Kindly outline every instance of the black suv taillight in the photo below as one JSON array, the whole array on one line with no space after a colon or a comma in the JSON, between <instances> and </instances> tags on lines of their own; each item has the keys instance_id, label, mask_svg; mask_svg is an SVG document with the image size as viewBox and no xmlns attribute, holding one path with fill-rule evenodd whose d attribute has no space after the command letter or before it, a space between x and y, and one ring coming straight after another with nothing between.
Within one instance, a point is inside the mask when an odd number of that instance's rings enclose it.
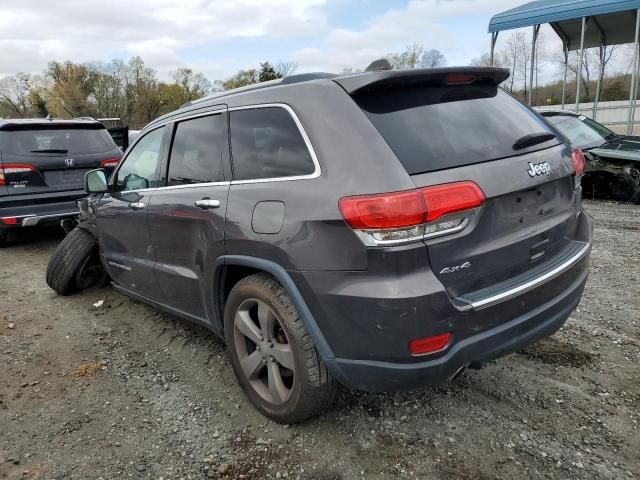
<instances>
[{"instance_id":1,"label":"black suv taillight","mask_svg":"<svg viewBox=\"0 0 640 480\"><path fill-rule=\"evenodd\" d=\"M32 165L26 164L14 164L10 163L8 164L0 164L0 185L6 185L7 175L11 174L20 173L26 173L35 171L35 169Z\"/></svg>"}]
</instances>

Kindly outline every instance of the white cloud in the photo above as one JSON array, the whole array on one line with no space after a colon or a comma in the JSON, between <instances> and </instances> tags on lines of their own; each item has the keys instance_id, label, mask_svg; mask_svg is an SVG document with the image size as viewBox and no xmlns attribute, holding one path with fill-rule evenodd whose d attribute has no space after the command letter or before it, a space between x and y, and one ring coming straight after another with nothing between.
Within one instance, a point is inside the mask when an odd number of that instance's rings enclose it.
<instances>
[{"instance_id":1,"label":"white cloud","mask_svg":"<svg viewBox=\"0 0 640 480\"><path fill-rule=\"evenodd\" d=\"M371 61L414 42L441 50L453 65L464 63L488 50L489 40L486 27L492 14L520 5L523 0L409 0L407 4L371 18L363 28L347 28L327 25L328 3L344 1L356 8L361 19L369 17L367 0L354 5L355 0L59 0L0 0L0 76L20 72L40 72L50 60L82 62L102 61L139 55L163 77L183 66L189 66L213 79L225 78L245 65L252 52L243 52L243 59L217 46L228 40L241 39L243 45L253 45L246 39L259 43L262 39L282 41L280 51L290 50L292 59L299 63L299 72L318 70L339 72L344 68L363 68ZM206 53L188 55L190 49ZM467 30L460 25L471 25Z\"/></svg>"},{"instance_id":2,"label":"white cloud","mask_svg":"<svg viewBox=\"0 0 640 480\"><path fill-rule=\"evenodd\" d=\"M345 68L363 68L373 60L395 50L401 50L404 46L416 42L426 47L440 49L454 63L464 63L488 49L489 39L486 30L490 17L494 14L521 4L521 0L410 0L405 8L392 9L377 17L373 18L367 27L361 30L335 29L329 32L324 42L320 46L299 48L292 57L300 64L301 70L319 70L340 71ZM472 16L476 18L475 25L480 24L483 30L468 32L461 36L454 33L451 27L459 16Z\"/></svg>"},{"instance_id":3,"label":"white cloud","mask_svg":"<svg viewBox=\"0 0 640 480\"><path fill-rule=\"evenodd\" d=\"M141 55L147 63L161 71L173 70L185 64L180 57L181 50L226 39L260 37L294 37L308 35L325 27L324 8L326 0L182 0L69 0L53 2L49 0L22 0L1 3L0 9L0 76L20 71L35 72L42 70L50 60L71 60L77 62L108 60L113 56ZM216 65L209 65L209 70L216 70Z\"/></svg>"}]
</instances>

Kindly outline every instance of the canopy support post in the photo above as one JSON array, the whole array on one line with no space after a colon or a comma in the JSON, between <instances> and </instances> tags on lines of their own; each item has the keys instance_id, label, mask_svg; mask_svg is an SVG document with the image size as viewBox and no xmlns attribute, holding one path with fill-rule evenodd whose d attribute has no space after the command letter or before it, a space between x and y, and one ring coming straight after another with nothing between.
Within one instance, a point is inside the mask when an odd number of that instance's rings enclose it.
<instances>
[{"instance_id":1,"label":"canopy support post","mask_svg":"<svg viewBox=\"0 0 640 480\"><path fill-rule=\"evenodd\" d=\"M638 65L638 45L640 30L640 9L636 9L636 22L634 46L634 57L632 77L630 90L629 109L629 115L627 132L628 136L633 134L635 112L636 90L636 81Z\"/></svg>"},{"instance_id":2,"label":"canopy support post","mask_svg":"<svg viewBox=\"0 0 640 480\"><path fill-rule=\"evenodd\" d=\"M595 98L593 106L592 117L595 121L597 116L598 106L600 96L601 80L603 76L604 48L602 43L599 48L599 62L600 62L597 81Z\"/></svg>"},{"instance_id":3,"label":"canopy support post","mask_svg":"<svg viewBox=\"0 0 640 480\"><path fill-rule=\"evenodd\" d=\"M565 108L566 94L566 85L568 69L568 60L569 48L567 43L563 42L564 58L564 75L562 89L562 110L566 109Z\"/></svg>"},{"instance_id":4,"label":"canopy support post","mask_svg":"<svg viewBox=\"0 0 640 480\"><path fill-rule=\"evenodd\" d=\"M575 110L577 114L579 112L580 96L580 91L582 76L583 61L584 47L584 41L587 17L582 17L581 38L580 48L579 52L578 69L576 77L576 101Z\"/></svg>"},{"instance_id":5,"label":"canopy support post","mask_svg":"<svg viewBox=\"0 0 640 480\"><path fill-rule=\"evenodd\" d=\"M528 105L531 106L533 97L533 88L535 63L536 53L536 46L540 25L533 25L532 45L531 60L530 72L530 77L528 97Z\"/></svg>"},{"instance_id":6,"label":"canopy support post","mask_svg":"<svg viewBox=\"0 0 640 480\"><path fill-rule=\"evenodd\" d=\"M495 48L499 32L492 32L491 35L491 40L490 61L490 66L494 66L494 58Z\"/></svg>"}]
</instances>

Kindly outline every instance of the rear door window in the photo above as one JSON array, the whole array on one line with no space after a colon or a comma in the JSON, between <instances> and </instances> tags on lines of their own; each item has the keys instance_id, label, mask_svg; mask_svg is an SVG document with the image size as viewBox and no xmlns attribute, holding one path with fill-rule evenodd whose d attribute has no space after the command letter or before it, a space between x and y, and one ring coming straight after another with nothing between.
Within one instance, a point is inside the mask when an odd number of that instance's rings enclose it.
<instances>
[{"instance_id":1,"label":"rear door window","mask_svg":"<svg viewBox=\"0 0 640 480\"><path fill-rule=\"evenodd\" d=\"M116 145L106 129L66 128L49 128L45 129L20 130L12 131L8 138L6 149L6 153L18 155L48 154L46 153L76 155L93 154L109 152L116 149Z\"/></svg>"},{"instance_id":2,"label":"rear door window","mask_svg":"<svg viewBox=\"0 0 640 480\"><path fill-rule=\"evenodd\" d=\"M168 175L168 185L178 185L221 181L224 180L223 166L224 152L227 147L227 132L225 118L221 113L209 116L201 117L183 121L177 124L170 157Z\"/></svg>"},{"instance_id":3,"label":"rear door window","mask_svg":"<svg viewBox=\"0 0 640 480\"><path fill-rule=\"evenodd\" d=\"M301 133L292 116L286 109L278 107L266 107L260 108L239 110L230 112L230 123L231 145L233 165L233 178L237 180L280 178L285 177L310 175L314 173L315 165L310 152Z\"/></svg>"},{"instance_id":4,"label":"rear door window","mask_svg":"<svg viewBox=\"0 0 640 480\"><path fill-rule=\"evenodd\" d=\"M544 121L504 91L493 85L478 84L466 86L416 86L354 95L354 99L386 141L409 174L415 174L457 167L511 156L549 147L560 142L557 138L525 149L513 150L515 141L528 134L546 132L554 133Z\"/></svg>"}]
</instances>

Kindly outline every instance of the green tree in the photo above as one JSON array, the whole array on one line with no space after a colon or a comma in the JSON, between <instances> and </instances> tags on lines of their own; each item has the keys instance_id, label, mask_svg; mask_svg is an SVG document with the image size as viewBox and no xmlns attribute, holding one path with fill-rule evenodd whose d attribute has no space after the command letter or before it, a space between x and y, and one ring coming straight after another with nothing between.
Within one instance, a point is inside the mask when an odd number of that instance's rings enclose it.
<instances>
[{"instance_id":1,"label":"green tree","mask_svg":"<svg viewBox=\"0 0 640 480\"><path fill-rule=\"evenodd\" d=\"M628 99L629 95L627 90L624 87L623 80L618 79L609 83L602 89L601 96L602 101L612 101L617 100Z\"/></svg>"},{"instance_id":2,"label":"green tree","mask_svg":"<svg viewBox=\"0 0 640 480\"><path fill-rule=\"evenodd\" d=\"M224 90L228 90L245 86L257 83L259 79L258 71L254 69L250 69L248 70L241 70L230 78L223 82L222 87L223 85Z\"/></svg>"},{"instance_id":3,"label":"green tree","mask_svg":"<svg viewBox=\"0 0 640 480\"><path fill-rule=\"evenodd\" d=\"M129 124L136 127L141 127L158 116L162 107L162 101L160 93L160 86L155 71L145 65L143 60L138 56L131 58L127 66L128 72L128 81L126 90L127 106L127 119Z\"/></svg>"},{"instance_id":4,"label":"green tree","mask_svg":"<svg viewBox=\"0 0 640 480\"><path fill-rule=\"evenodd\" d=\"M121 60L114 60L108 64L98 63L86 66L94 72L94 81L91 99L94 103L96 112L99 117L118 117L122 118L126 115L127 107L126 89L128 82L128 66Z\"/></svg>"},{"instance_id":5,"label":"green tree","mask_svg":"<svg viewBox=\"0 0 640 480\"><path fill-rule=\"evenodd\" d=\"M94 82L96 77L95 72L84 65L79 64L75 64L69 61L62 63L53 61L49 64L48 71L48 76L52 80L53 84L49 94L49 100L47 104L48 109L56 116L66 117L94 116L95 112L94 107L89 98L93 92Z\"/></svg>"},{"instance_id":6,"label":"green tree","mask_svg":"<svg viewBox=\"0 0 640 480\"><path fill-rule=\"evenodd\" d=\"M189 101L197 99L209 94L212 89L212 83L201 73L194 73L190 68L180 68L172 75L176 85L180 88L183 93L183 103Z\"/></svg>"},{"instance_id":7,"label":"green tree","mask_svg":"<svg viewBox=\"0 0 640 480\"><path fill-rule=\"evenodd\" d=\"M258 78L259 82L263 82L277 79L283 77L275 69L273 65L269 61L265 61L267 62L260 63L260 69L258 74Z\"/></svg>"}]
</instances>

